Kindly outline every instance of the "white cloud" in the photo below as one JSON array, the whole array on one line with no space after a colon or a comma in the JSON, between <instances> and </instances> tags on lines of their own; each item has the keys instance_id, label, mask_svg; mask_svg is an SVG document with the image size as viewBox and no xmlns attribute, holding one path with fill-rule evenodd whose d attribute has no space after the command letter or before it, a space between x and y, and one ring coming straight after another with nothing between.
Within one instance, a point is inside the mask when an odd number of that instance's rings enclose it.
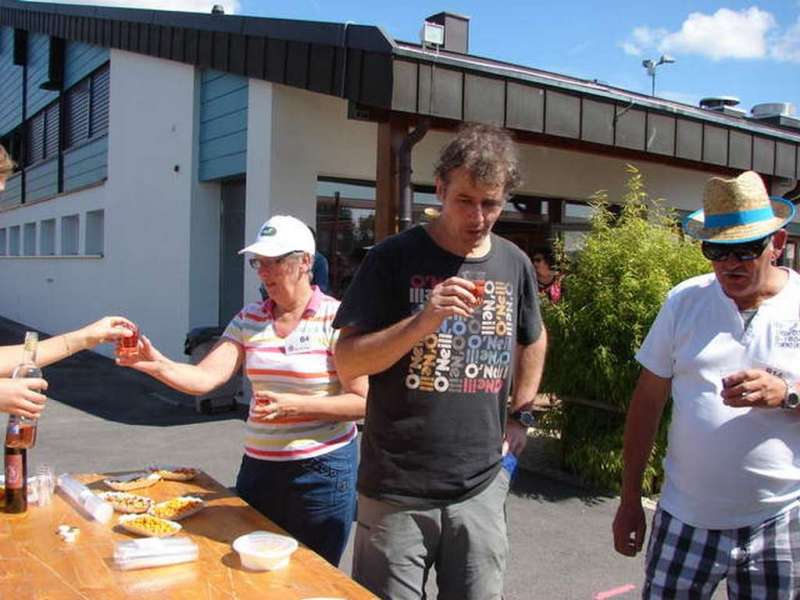
<instances>
[{"instance_id":1,"label":"white cloud","mask_svg":"<svg viewBox=\"0 0 800 600\"><path fill-rule=\"evenodd\" d=\"M800 62L800 16L796 23L782 34L776 37L770 51L771 56L777 60L795 62Z\"/></svg>"},{"instance_id":2,"label":"white cloud","mask_svg":"<svg viewBox=\"0 0 800 600\"><path fill-rule=\"evenodd\" d=\"M635 28L621 46L626 53L639 55L648 50L664 53L704 56L716 61L724 59L761 59L770 57L774 59L800 61L800 21L781 33L773 14L753 6L739 11L723 8L710 15L697 12L691 13L684 21L679 30L671 32L665 29L642 26Z\"/></svg>"},{"instance_id":3,"label":"white cloud","mask_svg":"<svg viewBox=\"0 0 800 600\"><path fill-rule=\"evenodd\" d=\"M48 0L56 3L90 5L101 6L165 10L210 13L212 8L216 4L223 5L226 14L233 14L240 11L241 5L240 0Z\"/></svg>"}]
</instances>

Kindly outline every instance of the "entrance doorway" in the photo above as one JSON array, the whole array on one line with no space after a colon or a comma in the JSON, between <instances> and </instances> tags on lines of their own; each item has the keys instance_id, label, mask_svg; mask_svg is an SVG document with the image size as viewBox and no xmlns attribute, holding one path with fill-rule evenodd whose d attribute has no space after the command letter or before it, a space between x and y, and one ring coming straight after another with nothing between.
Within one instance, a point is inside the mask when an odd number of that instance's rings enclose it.
<instances>
[{"instance_id":1,"label":"entrance doorway","mask_svg":"<svg viewBox=\"0 0 800 600\"><path fill-rule=\"evenodd\" d=\"M238 311L242 308L244 300L243 288L244 284L244 262L238 251L245 246L245 180L236 180L222 183L221 189L221 207L220 224L221 230L220 241L219 308L218 321L220 326L225 326Z\"/></svg>"}]
</instances>

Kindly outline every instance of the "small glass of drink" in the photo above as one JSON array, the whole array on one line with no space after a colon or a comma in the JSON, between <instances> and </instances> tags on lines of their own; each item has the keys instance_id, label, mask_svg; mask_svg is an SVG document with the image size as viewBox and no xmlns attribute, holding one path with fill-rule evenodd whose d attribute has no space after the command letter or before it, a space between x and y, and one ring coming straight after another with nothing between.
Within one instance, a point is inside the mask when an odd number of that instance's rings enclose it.
<instances>
[{"instance_id":1,"label":"small glass of drink","mask_svg":"<svg viewBox=\"0 0 800 600\"><path fill-rule=\"evenodd\" d=\"M124 323L122 325L131 331L133 335L119 339L117 345L117 356L122 357L134 357L138 352L139 330L137 326Z\"/></svg>"},{"instance_id":2,"label":"small glass of drink","mask_svg":"<svg viewBox=\"0 0 800 600\"><path fill-rule=\"evenodd\" d=\"M469 270L465 270L460 273L461 278L471 281L475 286L473 293L476 299L476 304L480 306L483 302L485 289L485 281L486 275L484 271Z\"/></svg>"}]
</instances>

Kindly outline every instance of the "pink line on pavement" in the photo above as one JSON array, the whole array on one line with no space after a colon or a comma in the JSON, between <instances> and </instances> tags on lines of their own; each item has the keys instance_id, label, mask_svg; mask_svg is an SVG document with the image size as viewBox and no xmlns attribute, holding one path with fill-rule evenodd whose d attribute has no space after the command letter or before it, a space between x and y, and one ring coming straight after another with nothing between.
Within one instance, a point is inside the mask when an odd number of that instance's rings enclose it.
<instances>
[{"instance_id":1,"label":"pink line on pavement","mask_svg":"<svg viewBox=\"0 0 800 600\"><path fill-rule=\"evenodd\" d=\"M593 596L593 600L605 600L622 594L631 591L635 589L635 585L631 584L627 584L612 589L604 592L599 592Z\"/></svg>"}]
</instances>

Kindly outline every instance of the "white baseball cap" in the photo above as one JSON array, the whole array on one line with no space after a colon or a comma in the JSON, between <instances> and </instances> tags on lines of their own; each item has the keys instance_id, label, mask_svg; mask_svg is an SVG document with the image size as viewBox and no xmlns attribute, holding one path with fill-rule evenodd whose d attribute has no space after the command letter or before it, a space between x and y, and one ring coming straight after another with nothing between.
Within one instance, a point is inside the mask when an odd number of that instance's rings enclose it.
<instances>
[{"instance_id":1,"label":"white baseball cap","mask_svg":"<svg viewBox=\"0 0 800 600\"><path fill-rule=\"evenodd\" d=\"M316 250L313 234L306 224L294 217L285 215L276 215L264 223L260 228L255 242L239 251L239 254L251 253L266 257L276 257L297 251L306 252L313 256Z\"/></svg>"}]
</instances>

